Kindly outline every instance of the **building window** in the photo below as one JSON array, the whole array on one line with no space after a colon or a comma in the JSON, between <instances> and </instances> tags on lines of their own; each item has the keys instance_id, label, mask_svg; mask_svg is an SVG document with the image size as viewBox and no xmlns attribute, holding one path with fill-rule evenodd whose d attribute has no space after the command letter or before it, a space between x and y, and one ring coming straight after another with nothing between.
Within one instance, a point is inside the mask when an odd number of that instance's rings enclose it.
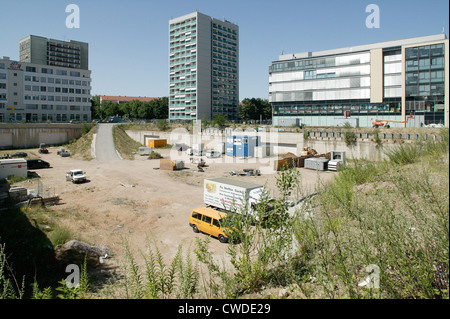
<instances>
[{"instance_id":1,"label":"building window","mask_svg":"<svg viewBox=\"0 0 450 319\"><path fill-rule=\"evenodd\" d=\"M41 69L41 73L48 74L53 74L53 69L43 68Z\"/></svg>"}]
</instances>

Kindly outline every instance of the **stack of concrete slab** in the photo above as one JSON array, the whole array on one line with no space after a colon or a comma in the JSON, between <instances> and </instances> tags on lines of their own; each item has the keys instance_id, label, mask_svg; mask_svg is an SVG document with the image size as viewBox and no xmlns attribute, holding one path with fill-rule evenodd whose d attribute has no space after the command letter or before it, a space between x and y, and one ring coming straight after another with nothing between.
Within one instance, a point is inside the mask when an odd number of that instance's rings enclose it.
<instances>
[{"instance_id":1,"label":"stack of concrete slab","mask_svg":"<svg viewBox=\"0 0 450 319\"><path fill-rule=\"evenodd\" d=\"M323 171L327 170L327 165L329 161L329 159L321 157L316 158L314 157L310 158L308 158L304 160L304 167L310 169L316 170Z\"/></svg>"}]
</instances>

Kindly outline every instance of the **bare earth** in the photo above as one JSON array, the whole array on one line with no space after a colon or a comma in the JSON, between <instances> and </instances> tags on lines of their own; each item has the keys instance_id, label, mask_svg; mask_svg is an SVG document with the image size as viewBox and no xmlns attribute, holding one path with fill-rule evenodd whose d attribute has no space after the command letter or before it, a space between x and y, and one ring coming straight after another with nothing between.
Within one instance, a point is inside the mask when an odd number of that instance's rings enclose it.
<instances>
[{"instance_id":1,"label":"bare earth","mask_svg":"<svg viewBox=\"0 0 450 319\"><path fill-rule=\"evenodd\" d=\"M260 163L256 160L228 159L209 159L204 158L207 165L202 172L198 172L197 167L186 158L184 170L174 172L159 170L159 160L148 160L146 156L135 155L135 160L120 160L103 163L97 159L85 161L69 157L62 158L56 154L57 148L49 148L50 153L41 155L42 159L51 163L52 168L36 170L44 186L50 188L51 192L61 197L61 204L50 208L53 213L60 215L61 224L70 229L75 238L96 245L106 245L112 250L112 257L105 260L105 264L118 269L124 262L124 253L123 242L125 237L137 261L143 261L140 252L145 253L148 247L148 240L155 243L169 263L177 251L179 245L183 245L183 252L187 249L193 250L194 238L207 235L194 233L188 223L190 210L203 205L203 179L224 176L265 185L276 197L276 173L266 174L259 176L229 176L228 171L241 171L245 168L255 168L264 170L273 166L272 162ZM304 195L314 192L316 183L329 181L336 176L336 172L319 172L300 168ZM82 184L73 184L65 180L65 172L71 169L83 169L86 173L89 182ZM227 246L212 238L210 248L219 260L225 258ZM173 151L165 149L159 152L167 159ZM28 184L26 188L33 188L34 184Z\"/></svg>"}]
</instances>

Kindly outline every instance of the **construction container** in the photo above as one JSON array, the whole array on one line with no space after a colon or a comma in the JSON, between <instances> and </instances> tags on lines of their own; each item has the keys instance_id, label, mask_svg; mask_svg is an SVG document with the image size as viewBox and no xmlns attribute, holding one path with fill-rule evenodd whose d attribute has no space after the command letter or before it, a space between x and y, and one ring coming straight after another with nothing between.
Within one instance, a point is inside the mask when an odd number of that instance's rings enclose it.
<instances>
[{"instance_id":1,"label":"construction container","mask_svg":"<svg viewBox=\"0 0 450 319\"><path fill-rule=\"evenodd\" d=\"M160 169L163 170L172 170L172 171L176 169L176 163L170 159L160 159Z\"/></svg>"},{"instance_id":2,"label":"construction container","mask_svg":"<svg viewBox=\"0 0 450 319\"><path fill-rule=\"evenodd\" d=\"M27 162L25 159L21 158L22 159L4 159L0 160L0 179L8 178L10 176L23 177L27 177L27 169L28 167Z\"/></svg>"},{"instance_id":3,"label":"construction container","mask_svg":"<svg viewBox=\"0 0 450 319\"><path fill-rule=\"evenodd\" d=\"M167 145L167 139L160 139L152 138L147 140L147 147L152 147L154 148L159 147L163 147Z\"/></svg>"},{"instance_id":4,"label":"construction container","mask_svg":"<svg viewBox=\"0 0 450 319\"><path fill-rule=\"evenodd\" d=\"M241 136L227 136L226 141L226 155L230 156L239 157L255 157L255 148L261 144L261 140L259 136L250 136L245 135Z\"/></svg>"},{"instance_id":5,"label":"construction container","mask_svg":"<svg viewBox=\"0 0 450 319\"><path fill-rule=\"evenodd\" d=\"M304 167L310 169L316 170L323 171L327 170L327 165L329 161L328 159L321 157L317 157L319 158L311 157L313 158L308 158L304 160Z\"/></svg>"},{"instance_id":6,"label":"construction container","mask_svg":"<svg viewBox=\"0 0 450 319\"><path fill-rule=\"evenodd\" d=\"M162 159L160 159L160 169L163 170L171 170L171 171L183 169L184 167L184 161L180 160Z\"/></svg>"},{"instance_id":7,"label":"construction container","mask_svg":"<svg viewBox=\"0 0 450 319\"><path fill-rule=\"evenodd\" d=\"M153 152L153 148L151 147L139 147L138 152L138 154L142 156L145 155L147 156L150 155L151 152Z\"/></svg>"}]
</instances>

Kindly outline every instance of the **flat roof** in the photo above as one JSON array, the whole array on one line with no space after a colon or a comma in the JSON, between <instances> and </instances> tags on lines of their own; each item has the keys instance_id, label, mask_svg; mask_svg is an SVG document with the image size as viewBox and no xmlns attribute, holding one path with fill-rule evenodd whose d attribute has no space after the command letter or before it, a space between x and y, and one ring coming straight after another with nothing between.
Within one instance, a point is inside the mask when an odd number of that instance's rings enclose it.
<instances>
[{"instance_id":1,"label":"flat roof","mask_svg":"<svg viewBox=\"0 0 450 319\"><path fill-rule=\"evenodd\" d=\"M130 102L128 101L138 100L143 102L147 102L156 99L160 99L157 97L145 97L121 96L108 96L104 95L102 96L101 97L102 101L123 101Z\"/></svg>"},{"instance_id":2,"label":"flat roof","mask_svg":"<svg viewBox=\"0 0 450 319\"><path fill-rule=\"evenodd\" d=\"M262 185L260 185L244 181L236 180L228 178L220 177L219 178L215 178L205 179L205 181L210 181L227 184L239 187L246 188L253 188L262 187Z\"/></svg>"},{"instance_id":3,"label":"flat roof","mask_svg":"<svg viewBox=\"0 0 450 319\"><path fill-rule=\"evenodd\" d=\"M312 52L306 52L291 54L285 54L279 56L279 61L283 61L297 59L325 56L342 54L356 52L366 51L374 49L394 47L435 41L445 40L447 36L443 33L440 34L420 37L418 37L388 41L369 44L355 46L342 48L338 49L334 49Z\"/></svg>"},{"instance_id":4,"label":"flat roof","mask_svg":"<svg viewBox=\"0 0 450 319\"><path fill-rule=\"evenodd\" d=\"M228 216L228 214L224 213L209 207L199 207L192 210L201 214L205 214L213 218L220 219Z\"/></svg>"}]
</instances>

